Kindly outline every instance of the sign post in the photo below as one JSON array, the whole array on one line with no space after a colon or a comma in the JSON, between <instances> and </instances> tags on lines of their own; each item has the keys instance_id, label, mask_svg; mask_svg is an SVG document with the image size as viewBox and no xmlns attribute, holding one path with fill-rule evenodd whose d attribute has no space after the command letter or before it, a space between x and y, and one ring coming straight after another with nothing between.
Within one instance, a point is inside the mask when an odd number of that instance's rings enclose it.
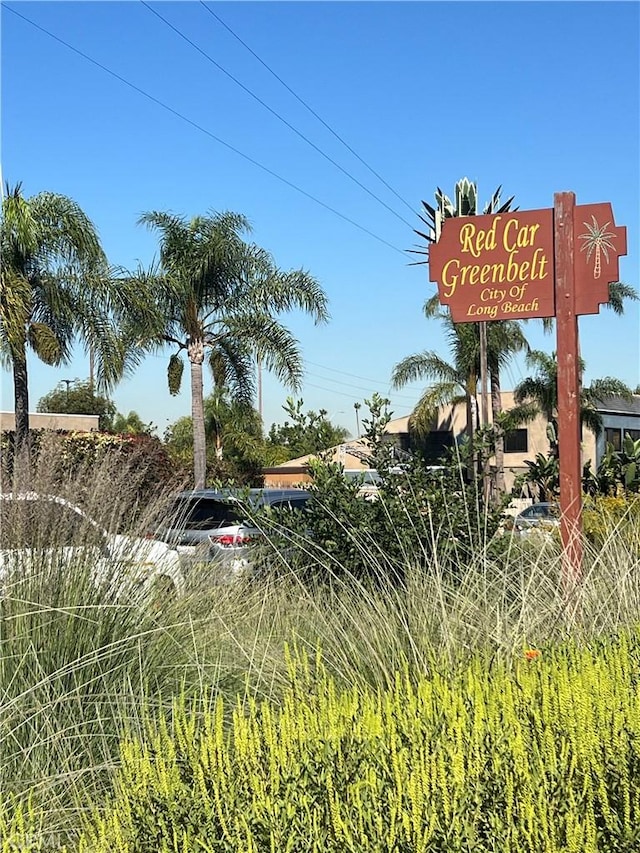
<instances>
[{"instance_id":1,"label":"sign post","mask_svg":"<svg viewBox=\"0 0 640 853\"><path fill-rule=\"evenodd\" d=\"M440 302L448 306L455 323L557 317L558 425L561 525L564 583L568 588L581 577L582 547L581 513L582 505L581 478L580 363L578 343L578 315L599 313L599 305L609 301L608 283L618 281L618 258L626 253L626 228L615 225L611 204L576 205L573 192L555 193L553 209L546 209L446 219L429 250L429 279L437 282Z\"/></svg>"},{"instance_id":2,"label":"sign post","mask_svg":"<svg viewBox=\"0 0 640 853\"><path fill-rule=\"evenodd\" d=\"M563 576L566 588L580 578L582 561L582 540L581 511L582 507L581 470L580 376L574 254L574 225L575 195L571 192L554 194L555 278L557 340L557 406L560 483L560 527L564 561Z\"/></svg>"}]
</instances>

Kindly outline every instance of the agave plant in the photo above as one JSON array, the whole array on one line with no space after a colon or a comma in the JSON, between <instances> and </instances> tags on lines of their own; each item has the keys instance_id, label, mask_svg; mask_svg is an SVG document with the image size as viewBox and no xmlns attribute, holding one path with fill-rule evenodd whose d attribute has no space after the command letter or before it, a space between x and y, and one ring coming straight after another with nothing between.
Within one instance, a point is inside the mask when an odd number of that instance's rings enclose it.
<instances>
[{"instance_id":1,"label":"agave plant","mask_svg":"<svg viewBox=\"0 0 640 853\"><path fill-rule=\"evenodd\" d=\"M419 218L428 227L426 232L414 229L415 233L427 242L427 246L408 250L412 253L423 256L423 260L414 261L414 265L428 263L428 244L435 242L443 221L451 217L478 215L478 203L477 184L465 177L456 183L454 193L455 203L438 187L435 192L436 208L423 200L422 203L424 215L418 214ZM510 207L516 197L512 196L501 204L501 185L495 191L483 209L481 214L500 214L519 209Z\"/></svg>"}]
</instances>

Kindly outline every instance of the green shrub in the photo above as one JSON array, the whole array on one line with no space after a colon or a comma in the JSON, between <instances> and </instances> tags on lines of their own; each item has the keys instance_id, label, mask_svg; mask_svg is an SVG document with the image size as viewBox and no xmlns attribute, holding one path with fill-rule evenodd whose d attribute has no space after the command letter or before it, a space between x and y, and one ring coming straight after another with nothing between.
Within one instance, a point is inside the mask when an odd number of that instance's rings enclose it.
<instances>
[{"instance_id":1,"label":"green shrub","mask_svg":"<svg viewBox=\"0 0 640 853\"><path fill-rule=\"evenodd\" d=\"M176 701L172 713L149 725L145 736L125 740L114 794L104 814L93 819L78 849L95 853L238 853L242 851L288 851L292 853L450 851L518 853L588 853L592 851L636 851L640 845L640 636L636 633L590 647L571 644L556 648L526 650L510 669L477 658L461 670L416 679L407 670L397 673L394 686L384 692L339 689L317 662L315 675L302 655L292 660L291 683L279 708L266 701L228 709L220 698L211 711ZM232 709L230 728L224 721Z\"/></svg>"},{"instance_id":2,"label":"green shrub","mask_svg":"<svg viewBox=\"0 0 640 853\"><path fill-rule=\"evenodd\" d=\"M422 569L444 572L454 578L462 577L477 555L491 543L494 550L499 550L503 545L495 540L501 521L501 510L485 504L476 484L466 485L455 468L434 471L413 459L399 472L388 465L378 469L381 477L377 493L369 500L358 495L360 485L357 480L346 480L340 464L320 462L312 464L313 482L307 487L312 496L303 513L264 513L256 519L260 527L269 529L273 554L272 564L283 566L278 554L285 555L284 565L287 571L295 570L300 578L322 583L348 578L364 582L405 584L407 571Z\"/></svg>"},{"instance_id":3,"label":"green shrub","mask_svg":"<svg viewBox=\"0 0 640 853\"><path fill-rule=\"evenodd\" d=\"M640 496L622 493L617 496L607 496L597 495L585 498L583 513L583 527L584 533L588 540L595 545L602 545L605 541L609 536L624 537L627 529L637 528L640 521Z\"/></svg>"}]
</instances>

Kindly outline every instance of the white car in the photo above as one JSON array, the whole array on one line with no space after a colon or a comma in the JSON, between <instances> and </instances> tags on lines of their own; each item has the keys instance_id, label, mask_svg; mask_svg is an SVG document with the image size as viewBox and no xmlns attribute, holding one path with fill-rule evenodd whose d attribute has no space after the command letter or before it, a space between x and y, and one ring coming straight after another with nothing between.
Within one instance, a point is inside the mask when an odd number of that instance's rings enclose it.
<instances>
[{"instance_id":1,"label":"white car","mask_svg":"<svg viewBox=\"0 0 640 853\"><path fill-rule=\"evenodd\" d=\"M54 564L72 566L75 561L90 560L92 578L96 584L107 584L123 591L141 589L144 594L159 590L180 595L184 589L184 580L178 553L165 543L132 536L108 533L79 507L59 496L30 492L20 493L0 493L0 592L7 581L36 568Z\"/></svg>"}]
</instances>

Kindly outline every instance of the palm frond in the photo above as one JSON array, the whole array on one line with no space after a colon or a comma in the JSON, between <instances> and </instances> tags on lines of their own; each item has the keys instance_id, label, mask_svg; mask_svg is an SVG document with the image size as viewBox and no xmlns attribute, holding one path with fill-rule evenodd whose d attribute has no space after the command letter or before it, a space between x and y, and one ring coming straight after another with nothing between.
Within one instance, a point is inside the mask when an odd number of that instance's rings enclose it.
<instances>
[{"instance_id":1,"label":"palm frond","mask_svg":"<svg viewBox=\"0 0 640 853\"><path fill-rule=\"evenodd\" d=\"M216 341L212 341L209 347L208 363L213 376L216 392L223 388L227 388L235 403L245 405L252 405L255 399L256 381L256 360L252 355L251 349L246 346L244 338L233 335L222 335Z\"/></svg>"},{"instance_id":2,"label":"palm frond","mask_svg":"<svg viewBox=\"0 0 640 853\"><path fill-rule=\"evenodd\" d=\"M33 350L42 361L48 365L55 366L67 361L70 355L68 349L64 349L52 329L44 323L31 323L28 328L28 340L29 344Z\"/></svg>"},{"instance_id":3,"label":"palm frond","mask_svg":"<svg viewBox=\"0 0 640 853\"><path fill-rule=\"evenodd\" d=\"M425 352L408 356L394 367L391 379L391 384L394 389L399 389L414 381L424 379L457 384L459 388L463 383L462 378L455 367L446 362L436 352Z\"/></svg>"},{"instance_id":4,"label":"palm frond","mask_svg":"<svg viewBox=\"0 0 640 853\"><path fill-rule=\"evenodd\" d=\"M636 301L640 298L637 291L632 287L622 282L613 282L609 284L609 301L605 304L618 315L624 314L624 300Z\"/></svg>"},{"instance_id":5,"label":"palm frond","mask_svg":"<svg viewBox=\"0 0 640 853\"><path fill-rule=\"evenodd\" d=\"M633 396L632 390L623 382L613 377L605 377L592 380L589 386L583 389L583 396L586 401L590 403L602 403L611 398L618 397L628 402L632 400Z\"/></svg>"},{"instance_id":6,"label":"palm frond","mask_svg":"<svg viewBox=\"0 0 640 853\"><path fill-rule=\"evenodd\" d=\"M449 405L454 406L466 400L465 396L459 394L459 385L455 382L441 382L426 389L419 399L410 417L410 428L415 431L418 435L425 436L433 429L438 412L442 406Z\"/></svg>"}]
</instances>

